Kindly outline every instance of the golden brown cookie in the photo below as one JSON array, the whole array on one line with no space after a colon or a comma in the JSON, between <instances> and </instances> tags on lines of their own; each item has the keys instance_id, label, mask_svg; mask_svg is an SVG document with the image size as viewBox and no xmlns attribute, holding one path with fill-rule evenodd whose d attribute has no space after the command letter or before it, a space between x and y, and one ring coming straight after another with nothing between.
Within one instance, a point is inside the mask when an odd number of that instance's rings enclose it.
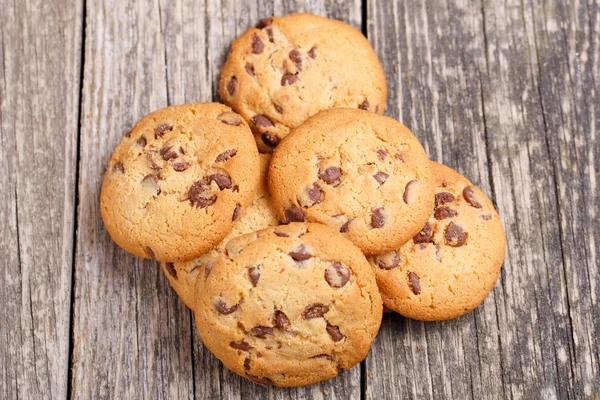
<instances>
[{"instance_id":1,"label":"golden brown cookie","mask_svg":"<svg viewBox=\"0 0 600 400\"><path fill-rule=\"evenodd\" d=\"M294 128L319 111L336 107L358 108L383 114L386 100L387 91L385 75L377 56L362 33L343 22L308 14L291 14L279 18L274 17L261 20L257 26L248 30L231 44L230 51L221 73L219 93L222 100L249 121L261 152L269 152Z\"/></svg>"},{"instance_id":2,"label":"golden brown cookie","mask_svg":"<svg viewBox=\"0 0 600 400\"><path fill-rule=\"evenodd\" d=\"M193 308L193 304L197 295L201 290L205 280L209 273L215 258L225 249L225 245L233 238L279 224L275 211L272 206L267 184L267 175L271 154L260 154L261 177L259 186L255 192L254 199L244 214L239 217L232 230L216 247L200 257L190 261L171 263L162 261L161 266L172 286L182 300L188 307ZM199 275L201 279L197 279Z\"/></svg>"},{"instance_id":3,"label":"golden brown cookie","mask_svg":"<svg viewBox=\"0 0 600 400\"><path fill-rule=\"evenodd\" d=\"M373 271L366 259L357 247L330 228L319 224L295 223L289 225L270 228L231 240L226 247L226 251L215 261L195 307L197 326L205 346L231 370L257 383L281 386L297 386L310 384L334 377L342 369L351 368L365 358L381 323L382 306Z\"/></svg>"},{"instance_id":4,"label":"golden brown cookie","mask_svg":"<svg viewBox=\"0 0 600 400\"><path fill-rule=\"evenodd\" d=\"M119 246L137 256L172 262L192 259L205 253L222 240L231 230L235 221L247 207L259 182L259 164L257 148L247 123L228 107L218 103L195 103L164 108L143 117L116 147L105 174L100 197L101 212L107 231Z\"/></svg>"},{"instance_id":5,"label":"golden brown cookie","mask_svg":"<svg viewBox=\"0 0 600 400\"><path fill-rule=\"evenodd\" d=\"M370 258L385 306L390 309L410 318L421 320L443 320L455 318L471 311L479 305L494 287L505 255L505 237L500 219L491 202L482 191L457 172L441 164L432 162L436 182L435 209L431 217L419 234L396 250Z\"/></svg>"},{"instance_id":6,"label":"golden brown cookie","mask_svg":"<svg viewBox=\"0 0 600 400\"><path fill-rule=\"evenodd\" d=\"M433 177L430 164L423 148L411 132L402 124L390 118L361 110L337 108L321 112L293 130L275 150L269 173L269 183L275 208L283 222L303 221L323 223L342 233L366 254L377 254L397 248L418 233L429 217L433 208Z\"/></svg>"}]
</instances>

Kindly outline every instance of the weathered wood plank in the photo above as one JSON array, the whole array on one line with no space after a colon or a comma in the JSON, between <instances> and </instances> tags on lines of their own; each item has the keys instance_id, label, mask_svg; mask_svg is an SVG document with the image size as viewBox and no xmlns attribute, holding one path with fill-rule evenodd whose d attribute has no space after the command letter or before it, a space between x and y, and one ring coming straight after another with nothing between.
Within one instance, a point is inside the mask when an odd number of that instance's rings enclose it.
<instances>
[{"instance_id":1,"label":"weathered wood plank","mask_svg":"<svg viewBox=\"0 0 600 400\"><path fill-rule=\"evenodd\" d=\"M389 89L387 114L397 118L411 128L423 144L431 158L455 168L491 195L481 90L480 71L485 68L484 43L481 10L470 2L460 1L435 2L397 1L392 4L382 1L370 1L367 13L368 37L382 60L387 73ZM502 288L500 283L494 293L474 312L455 320L442 323L426 323L408 320L396 315L388 316L367 361L367 398L498 398L505 395L499 359L500 345L497 339L500 329L496 316L496 293Z\"/></svg>"},{"instance_id":2,"label":"weathered wood plank","mask_svg":"<svg viewBox=\"0 0 600 400\"><path fill-rule=\"evenodd\" d=\"M470 315L442 324L423 324L394 316L384 327L367 363L367 398L379 398L387 389L387 398L413 397L474 398L568 398L598 395L598 267L596 247L598 196L595 190L598 173L598 145L595 141L595 129L598 119L597 89L598 31L598 5L577 3L568 7L561 2L484 1L479 9L468 2L451 2L442 5L438 2L398 2L390 13L386 2L371 2L368 11L368 35L386 66L391 87L389 113L405 121L425 143L431 157L457 168L486 191L496 202L507 231L508 253L499 283L484 305Z\"/></svg>"},{"instance_id":3,"label":"weathered wood plank","mask_svg":"<svg viewBox=\"0 0 600 400\"><path fill-rule=\"evenodd\" d=\"M551 270L550 281L555 291L567 294L568 304L558 304L552 299L549 305L562 320L558 337L553 339L561 385L561 397L565 393L574 398L600 398L600 262L598 258L600 223L597 216L600 205L597 183L600 177L600 144L595 134L600 122L600 103L598 97L600 90L600 4L596 2L576 1L569 4L561 1L535 1L525 9L526 19L530 14L536 57L537 77L548 151L557 191L559 230L551 233L556 235L560 232L560 245L562 256ZM564 278L555 279L554 274Z\"/></svg>"},{"instance_id":4,"label":"weathered wood plank","mask_svg":"<svg viewBox=\"0 0 600 400\"><path fill-rule=\"evenodd\" d=\"M67 396L71 287L74 223L76 161L82 32L82 0L64 1L0 1L0 148L0 264L0 399L32 398L37 399L63 398Z\"/></svg>"},{"instance_id":5,"label":"weathered wood plank","mask_svg":"<svg viewBox=\"0 0 600 400\"><path fill-rule=\"evenodd\" d=\"M241 6L235 3L199 5L193 2L139 2L133 6L100 4L88 5L88 23L86 28L85 77L83 100L84 117L81 145L81 158L87 162L81 167L78 248L76 263L76 288L73 369L73 395L79 398L142 395L153 397L192 397L192 368L194 368L196 396L200 398L210 397L220 392L224 398L240 398L248 393L271 396L277 392L293 399L313 392L318 399L325 392L340 398L358 398L360 394L360 368L353 369L334 382L296 391L266 391L228 372L202 346L196 333L190 334L190 315L176 299L153 263L135 260L116 247L105 232L99 217L97 201L102 174L109 156L121 135L138 117L151 110L169 104L216 99L216 83L229 41L260 17L282 13L286 10L307 10L324 14L325 6L321 1L302 7L277 3L273 5L256 4ZM347 3L337 17L347 16L356 26L360 27L360 8L349 8ZM195 355L192 367L192 348Z\"/></svg>"},{"instance_id":6,"label":"weathered wood plank","mask_svg":"<svg viewBox=\"0 0 600 400\"><path fill-rule=\"evenodd\" d=\"M111 153L123 134L144 114L167 105L164 39L161 31L160 8L157 0L140 0L135 2L87 1L87 14L80 154L78 231L75 264L75 296L73 330L72 397L77 398L153 398L193 398L190 315L170 288L156 263L136 259L118 248L106 233L100 217L98 201L102 176Z\"/></svg>"},{"instance_id":7,"label":"weathered wood plank","mask_svg":"<svg viewBox=\"0 0 600 400\"><path fill-rule=\"evenodd\" d=\"M218 100L217 92L219 75L230 42L260 19L273 15L283 15L290 12L309 12L344 20L357 28L361 28L361 5L359 0L347 2L339 1L334 4L322 1L299 2L293 1L266 2L262 1L242 2L212 0L205 6L192 1L172 2L161 1L161 27L165 36L168 91L170 101L174 104L199 100L204 101ZM360 367L344 373L334 380L307 388L289 389L264 389L228 371L203 347L194 327L194 362L195 396L199 399L217 397L225 399L258 398L280 398L284 399L309 398L334 398L347 399L360 397Z\"/></svg>"}]
</instances>

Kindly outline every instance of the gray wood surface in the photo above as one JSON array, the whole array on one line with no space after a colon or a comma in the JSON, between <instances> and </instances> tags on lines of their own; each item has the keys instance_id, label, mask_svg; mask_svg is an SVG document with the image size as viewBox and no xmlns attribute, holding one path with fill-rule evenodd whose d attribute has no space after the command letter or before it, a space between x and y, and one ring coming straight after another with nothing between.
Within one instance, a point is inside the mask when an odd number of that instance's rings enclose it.
<instances>
[{"instance_id":1,"label":"gray wood surface","mask_svg":"<svg viewBox=\"0 0 600 400\"><path fill-rule=\"evenodd\" d=\"M128 2L104 0L0 1L0 188L0 266L0 399L35 398L263 399L540 398L547 399L600 398L600 264L598 260L600 149L596 132L600 122L600 4L595 0L515 0L474 2L465 0L310 0L245 1L139 0ZM118 248L105 232L98 210L99 187L110 154L121 137L144 114L169 104L217 100L217 81L229 42L262 17L294 11L306 11L347 21L366 33L386 69L389 91L387 114L404 122L419 138L432 158L458 169L492 197L504 222L508 241L507 258L496 288L479 309L454 321L427 324L388 313L366 362L328 382L299 389L260 388L228 371L202 345L189 310L179 301L155 263L134 258Z\"/></svg>"},{"instance_id":2,"label":"gray wood surface","mask_svg":"<svg viewBox=\"0 0 600 400\"><path fill-rule=\"evenodd\" d=\"M82 7L80 2L67 0L50 2L40 1L0 1L0 171L0 298L0 399L39 399L66 398L68 391L73 244L74 230L78 118L81 84Z\"/></svg>"},{"instance_id":3,"label":"gray wood surface","mask_svg":"<svg viewBox=\"0 0 600 400\"><path fill-rule=\"evenodd\" d=\"M367 398L387 398L599 398L600 392L598 321L599 305L598 222L595 216L599 207L597 190L599 146L594 132L600 120L598 97L598 3L547 1L484 1L475 6L471 1L409 1L401 2L369 1L367 26L370 39L385 66L391 89L388 113L406 123L425 144L431 157L458 169L490 195L498 208L507 232L508 252L498 285L482 306L469 315L444 323L421 323L389 315L367 361Z\"/></svg>"}]
</instances>

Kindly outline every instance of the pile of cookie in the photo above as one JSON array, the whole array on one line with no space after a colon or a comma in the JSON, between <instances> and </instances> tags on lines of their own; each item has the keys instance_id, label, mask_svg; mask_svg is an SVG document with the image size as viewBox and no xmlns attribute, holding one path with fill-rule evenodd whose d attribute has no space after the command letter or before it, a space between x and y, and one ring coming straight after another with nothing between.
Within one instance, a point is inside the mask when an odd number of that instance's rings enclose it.
<instances>
[{"instance_id":1,"label":"pile of cookie","mask_svg":"<svg viewBox=\"0 0 600 400\"><path fill-rule=\"evenodd\" d=\"M387 91L384 71L363 34L342 22L306 14L264 19L233 42L221 73L219 92L224 103L200 103L172 106L144 116L117 146L107 168L101 191L101 214L109 234L120 247L139 257L157 259L176 292L194 312L203 344L231 370L257 383L284 386L306 385L334 377L342 369L349 369L365 358L381 324L383 307L407 317L422 320L453 319L476 308L494 287L505 253L505 240L500 218L483 192L454 170L429 160L421 144L404 125L383 115Z\"/></svg>"}]
</instances>

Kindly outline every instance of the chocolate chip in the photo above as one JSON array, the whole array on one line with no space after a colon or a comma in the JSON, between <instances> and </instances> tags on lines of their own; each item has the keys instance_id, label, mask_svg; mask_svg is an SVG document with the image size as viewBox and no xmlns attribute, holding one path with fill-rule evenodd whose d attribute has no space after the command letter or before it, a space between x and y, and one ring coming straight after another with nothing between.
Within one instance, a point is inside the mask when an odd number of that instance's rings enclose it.
<instances>
[{"instance_id":1,"label":"chocolate chip","mask_svg":"<svg viewBox=\"0 0 600 400\"><path fill-rule=\"evenodd\" d=\"M333 357L331 355L327 354L320 354L310 357L312 359L317 359L321 358L326 359L330 361L333 361Z\"/></svg>"},{"instance_id":2,"label":"chocolate chip","mask_svg":"<svg viewBox=\"0 0 600 400\"><path fill-rule=\"evenodd\" d=\"M276 111L280 114L282 114L284 110L283 109L281 106L275 103L273 104Z\"/></svg>"},{"instance_id":3,"label":"chocolate chip","mask_svg":"<svg viewBox=\"0 0 600 400\"><path fill-rule=\"evenodd\" d=\"M140 136L136 141L136 145L137 145L143 148L147 145L147 141L145 137L146 136Z\"/></svg>"},{"instance_id":4,"label":"chocolate chip","mask_svg":"<svg viewBox=\"0 0 600 400\"><path fill-rule=\"evenodd\" d=\"M379 149L377 150L378 156L378 158L383 161L386 158L387 154L386 150L384 149Z\"/></svg>"},{"instance_id":5,"label":"chocolate chip","mask_svg":"<svg viewBox=\"0 0 600 400\"><path fill-rule=\"evenodd\" d=\"M369 103L367 99L366 99L357 107L360 109L365 110L369 110Z\"/></svg>"},{"instance_id":6,"label":"chocolate chip","mask_svg":"<svg viewBox=\"0 0 600 400\"><path fill-rule=\"evenodd\" d=\"M146 249L147 252L151 259L155 259L155 254L151 248L147 246Z\"/></svg>"},{"instance_id":7,"label":"chocolate chip","mask_svg":"<svg viewBox=\"0 0 600 400\"><path fill-rule=\"evenodd\" d=\"M312 188L307 189L307 193L309 198L313 205L317 204L323 201L324 195L324 193L320 186L316 183L314 183L312 187Z\"/></svg>"},{"instance_id":8,"label":"chocolate chip","mask_svg":"<svg viewBox=\"0 0 600 400\"><path fill-rule=\"evenodd\" d=\"M230 95L233 96L236 90L237 86L238 80L236 76L232 76L227 84L227 90Z\"/></svg>"},{"instance_id":9,"label":"chocolate chip","mask_svg":"<svg viewBox=\"0 0 600 400\"><path fill-rule=\"evenodd\" d=\"M289 319L285 313L279 310L277 310L274 315L273 322L274 320L274 324L278 329L285 330L289 329L289 328L291 324Z\"/></svg>"},{"instance_id":10,"label":"chocolate chip","mask_svg":"<svg viewBox=\"0 0 600 400\"><path fill-rule=\"evenodd\" d=\"M187 162L176 162L178 163L173 163L173 165L172 166L175 171L180 172L184 171L189 168L190 164Z\"/></svg>"},{"instance_id":11,"label":"chocolate chip","mask_svg":"<svg viewBox=\"0 0 600 400\"><path fill-rule=\"evenodd\" d=\"M154 149L150 149L146 154L146 157L150 165L153 170L159 170L163 167L157 164L157 153Z\"/></svg>"},{"instance_id":12,"label":"chocolate chip","mask_svg":"<svg viewBox=\"0 0 600 400\"><path fill-rule=\"evenodd\" d=\"M330 286L334 288L340 288L344 286L349 280L351 273L350 269L338 261L329 265L325 271L324 275L325 279Z\"/></svg>"},{"instance_id":13,"label":"chocolate chip","mask_svg":"<svg viewBox=\"0 0 600 400\"><path fill-rule=\"evenodd\" d=\"M253 375L247 374L246 373L246 377L250 380L258 384L268 386L266 385L271 385L272 383L271 379L264 377L258 377Z\"/></svg>"},{"instance_id":14,"label":"chocolate chip","mask_svg":"<svg viewBox=\"0 0 600 400\"><path fill-rule=\"evenodd\" d=\"M314 46L309 50L308 54L310 58L315 59L316 57L316 51L317 47L315 46Z\"/></svg>"},{"instance_id":15,"label":"chocolate chip","mask_svg":"<svg viewBox=\"0 0 600 400\"><path fill-rule=\"evenodd\" d=\"M263 18L265 19L260 19L255 28L262 29L271 25L272 23L272 19L270 18Z\"/></svg>"},{"instance_id":16,"label":"chocolate chip","mask_svg":"<svg viewBox=\"0 0 600 400\"><path fill-rule=\"evenodd\" d=\"M272 27L268 27L266 30L268 38L271 43L275 43L274 42L273 30Z\"/></svg>"},{"instance_id":17,"label":"chocolate chip","mask_svg":"<svg viewBox=\"0 0 600 400\"><path fill-rule=\"evenodd\" d=\"M262 139L264 143L272 147L276 147L279 143L280 142L280 138L276 135L272 133L268 132L262 134Z\"/></svg>"},{"instance_id":18,"label":"chocolate chip","mask_svg":"<svg viewBox=\"0 0 600 400\"><path fill-rule=\"evenodd\" d=\"M166 262L165 265L168 272L173 278L177 279L177 272L174 266L174 263L168 262Z\"/></svg>"},{"instance_id":19,"label":"chocolate chip","mask_svg":"<svg viewBox=\"0 0 600 400\"><path fill-rule=\"evenodd\" d=\"M239 350L246 351L250 350L251 348L250 344L243 340L242 340L238 342L230 342L230 347L234 348Z\"/></svg>"},{"instance_id":20,"label":"chocolate chip","mask_svg":"<svg viewBox=\"0 0 600 400\"><path fill-rule=\"evenodd\" d=\"M204 275L205 273L205 281L208 277L209 276L214 264L212 263L214 262L207 262L205 266Z\"/></svg>"},{"instance_id":21,"label":"chocolate chip","mask_svg":"<svg viewBox=\"0 0 600 400\"><path fill-rule=\"evenodd\" d=\"M289 235L287 233L275 231L276 232L274 232L276 236L283 237L289 237Z\"/></svg>"},{"instance_id":22,"label":"chocolate chip","mask_svg":"<svg viewBox=\"0 0 600 400\"><path fill-rule=\"evenodd\" d=\"M242 123L241 118L237 113L230 111L226 111L217 116L217 119L221 121L222 123L233 126L238 126Z\"/></svg>"},{"instance_id":23,"label":"chocolate chip","mask_svg":"<svg viewBox=\"0 0 600 400\"><path fill-rule=\"evenodd\" d=\"M180 155L175 151L171 150L173 146L165 146L161 149L160 153L164 160L166 161L177 158Z\"/></svg>"},{"instance_id":24,"label":"chocolate chip","mask_svg":"<svg viewBox=\"0 0 600 400\"><path fill-rule=\"evenodd\" d=\"M252 361L250 357L248 356L244 361L244 368L245 370L249 370L251 367L251 363Z\"/></svg>"},{"instance_id":25,"label":"chocolate chip","mask_svg":"<svg viewBox=\"0 0 600 400\"><path fill-rule=\"evenodd\" d=\"M416 244L423 243L427 243L432 241L433 229L432 225L427 222L426 224L420 232L413 238L413 242Z\"/></svg>"},{"instance_id":26,"label":"chocolate chip","mask_svg":"<svg viewBox=\"0 0 600 400\"><path fill-rule=\"evenodd\" d=\"M271 119L269 119L266 115L262 114L257 114L252 118L252 122L257 126L269 128L267 127L273 127L274 125Z\"/></svg>"},{"instance_id":27,"label":"chocolate chip","mask_svg":"<svg viewBox=\"0 0 600 400\"><path fill-rule=\"evenodd\" d=\"M160 187L159 187L158 183L159 177L155 174L147 174L142 180L142 185L149 187L153 189L155 193L153 194L157 195L161 193Z\"/></svg>"},{"instance_id":28,"label":"chocolate chip","mask_svg":"<svg viewBox=\"0 0 600 400\"><path fill-rule=\"evenodd\" d=\"M435 207L437 207L444 204L455 201L455 198L453 194L449 192L441 192L435 194Z\"/></svg>"},{"instance_id":29,"label":"chocolate chip","mask_svg":"<svg viewBox=\"0 0 600 400\"><path fill-rule=\"evenodd\" d=\"M231 179L227 175L221 174L213 174L208 177L209 181L214 181L218 186L220 190L229 189L233 188L232 187L232 183Z\"/></svg>"},{"instance_id":30,"label":"chocolate chip","mask_svg":"<svg viewBox=\"0 0 600 400\"><path fill-rule=\"evenodd\" d=\"M254 288L257 284L260 278L260 266L254 266L249 268L248 269L248 276Z\"/></svg>"},{"instance_id":31,"label":"chocolate chip","mask_svg":"<svg viewBox=\"0 0 600 400\"><path fill-rule=\"evenodd\" d=\"M223 162L233 157L237 154L237 150L233 149L229 149L231 150L227 150L219 155L216 159L215 162Z\"/></svg>"},{"instance_id":32,"label":"chocolate chip","mask_svg":"<svg viewBox=\"0 0 600 400\"><path fill-rule=\"evenodd\" d=\"M220 299L216 299L218 300L215 300L213 305L214 305L215 310L221 314L226 315L230 314L236 311L238 307L238 305L237 304L230 307L228 307L224 300Z\"/></svg>"},{"instance_id":33,"label":"chocolate chip","mask_svg":"<svg viewBox=\"0 0 600 400\"><path fill-rule=\"evenodd\" d=\"M324 316L329 310L329 307L321 304L316 304L311 306L310 306L306 309L302 315L304 319L309 319L320 318Z\"/></svg>"},{"instance_id":34,"label":"chocolate chip","mask_svg":"<svg viewBox=\"0 0 600 400\"><path fill-rule=\"evenodd\" d=\"M403 196L403 199L406 204L409 204L415 201L417 196L414 192L419 183L417 180L411 180L406 184Z\"/></svg>"},{"instance_id":35,"label":"chocolate chip","mask_svg":"<svg viewBox=\"0 0 600 400\"><path fill-rule=\"evenodd\" d=\"M289 57L295 65L298 70L301 70L303 65L302 63L302 59L300 51L296 49L293 50L289 52Z\"/></svg>"},{"instance_id":36,"label":"chocolate chip","mask_svg":"<svg viewBox=\"0 0 600 400\"><path fill-rule=\"evenodd\" d=\"M294 84L297 80L297 75L287 72L282 76L281 81L281 86L286 86Z\"/></svg>"},{"instance_id":37,"label":"chocolate chip","mask_svg":"<svg viewBox=\"0 0 600 400\"><path fill-rule=\"evenodd\" d=\"M451 218L457 215L457 211L454 210L447 207L440 207L436 208L435 213L434 215L436 220L441 220L449 218Z\"/></svg>"},{"instance_id":38,"label":"chocolate chip","mask_svg":"<svg viewBox=\"0 0 600 400\"><path fill-rule=\"evenodd\" d=\"M372 177L380 184L378 185L383 185L387 180L389 177L390 176L386 173L381 171L379 171Z\"/></svg>"},{"instance_id":39,"label":"chocolate chip","mask_svg":"<svg viewBox=\"0 0 600 400\"><path fill-rule=\"evenodd\" d=\"M382 208L377 208L372 211L371 218L371 226L374 228L382 228L385 224L384 209Z\"/></svg>"},{"instance_id":40,"label":"chocolate chip","mask_svg":"<svg viewBox=\"0 0 600 400\"><path fill-rule=\"evenodd\" d=\"M273 333L273 328L264 326L255 326L249 331L254 335L263 338L267 335L272 335Z\"/></svg>"},{"instance_id":41,"label":"chocolate chip","mask_svg":"<svg viewBox=\"0 0 600 400\"><path fill-rule=\"evenodd\" d=\"M340 331L339 327L328 324L327 323L326 330L327 332L334 341L337 342L341 341L344 337Z\"/></svg>"},{"instance_id":42,"label":"chocolate chip","mask_svg":"<svg viewBox=\"0 0 600 400\"><path fill-rule=\"evenodd\" d=\"M489 214L484 214L479 217L483 220L491 220L492 216Z\"/></svg>"},{"instance_id":43,"label":"chocolate chip","mask_svg":"<svg viewBox=\"0 0 600 400\"><path fill-rule=\"evenodd\" d=\"M319 178L328 184L332 184L338 181L338 180L341 176L341 172L340 168L336 167L329 167L324 170L319 171Z\"/></svg>"},{"instance_id":44,"label":"chocolate chip","mask_svg":"<svg viewBox=\"0 0 600 400\"><path fill-rule=\"evenodd\" d=\"M375 256L374 260L378 266L382 269L386 270L390 270L395 268L399 265L400 261L400 257L398 251L394 250L386 253Z\"/></svg>"},{"instance_id":45,"label":"chocolate chip","mask_svg":"<svg viewBox=\"0 0 600 400\"><path fill-rule=\"evenodd\" d=\"M289 255L296 261L303 261L307 260L312 257L306 250L304 244L302 244L295 250L290 252Z\"/></svg>"},{"instance_id":46,"label":"chocolate chip","mask_svg":"<svg viewBox=\"0 0 600 400\"><path fill-rule=\"evenodd\" d=\"M463 196L465 200L466 200L468 204L475 208L482 208L482 204L478 201L475 195L474 187L472 186L468 186L464 188L463 192Z\"/></svg>"},{"instance_id":47,"label":"chocolate chip","mask_svg":"<svg viewBox=\"0 0 600 400\"><path fill-rule=\"evenodd\" d=\"M349 225L352 220L352 219L347 221L341 226L340 231L340 233L347 233L349 230Z\"/></svg>"},{"instance_id":48,"label":"chocolate chip","mask_svg":"<svg viewBox=\"0 0 600 400\"><path fill-rule=\"evenodd\" d=\"M251 50L252 48L252 53L256 54L260 54L262 53L264 49L264 45L260 37L255 33L253 36L252 41Z\"/></svg>"},{"instance_id":49,"label":"chocolate chip","mask_svg":"<svg viewBox=\"0 0 600 400\"><path fill-rule=\"evenodd\" d=\"M191 202L193 206L198 207L204 208L209 206L215 203L217 199L216 194L206 198L205 192L208 187L210 183L207 179L203 179L203 180L195 182L188 191L188 198Z\"/></svg>"},{"instance_id":50,"label":"chocolate chip","mask_svg":"<svg viewBox=\"0 0 600 400\"><path fill-rule=\"evenodd\" d=\"M172 124L168 123L163 123L159 125L158 126L154 133L156 139L161 138L163 137L165 133L171 131L174 127Z\"/></svg>"},{"instance_id":51,"label":"chocolate chip","mask_svg":"<svg viewBox=\"0 0 600 400\"><path fill-rule=\"evenodd\" d=\"M455 247L459 247L464 245L466 241L468 234L464 231L462 227L452 221L446 228L444 236L445 236L445 243L450 246Z\"/></svg>"},{"instance_id":52,"label":"chocolate chip","mask_svg":"<svg viewBox=\"0 0 600 400\"><path fill-rule=\"evenodd\" d=\"M420 283L420 279L418 275L411 271L407 273L408 279L408 283L409 287L411 290L415 295L419 295L421 291Z\"/></svg>"},{"instance_id":53,"label":"chocolate chip","mask_svg":"<svg viewBox=\"0 0 600 400\"><path fill-rule=\"evenodd\" d=\"M130 138L131 136L132 130L127 131L124 135L125 137Z\"/></svg>"},{"instance_id":54,"label":"chocolate chip","mask_svg":"<svg viewBox=\"0 0 600 400\"><path fill-rule=\"evenodd\" d=\"M232 218L232 222L236 221L239 218L241 210L241 205L238 203L237 203L233 212Z\"/></svg>"},{"instance_id":55,"label":"chocolate chip","mask_svg":"<svg viewBox=\"0 0 600 400\"><path fill-rule=\"evenodd\" d=\"M124 173L124 167L122 163L123 162L118 161L116 162L115 162L112 169L113 173L120 172L120 173Z\"/></svg>"},{"instance_id":56,"label":"chocolate chip","mask_svg":"<svg viewBox=\"0 0 600 400\"><path fill-rule=\"evenodd\" d=\"M254 77L255 75L254 68L252 64L247 63L246 65L245 63L245 70L250 76Z\"/></svg>"},{"instance_id":57,"label":"chocolate chip","mask_svg":"<svg viewBox=\"0 0 600 400\"><path fill-rule=\"evenodd\" d=\"M303 222L305 221L305 217L303 212L301 208L296 205L292 204L286 211L285 209L285 219L287 223L294 222Z\"/></svg>"},{"instance_id":58,"label":"chocolate chip","mask_svg":"<svg viewBox=\"0 0 600 400\"><path fill-rule=\"evenodd\" d=\"M402 155L400 154L395 154L395 159L397 159L402 162L404 161L404 159Z\"/></svg>"}]
</instances>

